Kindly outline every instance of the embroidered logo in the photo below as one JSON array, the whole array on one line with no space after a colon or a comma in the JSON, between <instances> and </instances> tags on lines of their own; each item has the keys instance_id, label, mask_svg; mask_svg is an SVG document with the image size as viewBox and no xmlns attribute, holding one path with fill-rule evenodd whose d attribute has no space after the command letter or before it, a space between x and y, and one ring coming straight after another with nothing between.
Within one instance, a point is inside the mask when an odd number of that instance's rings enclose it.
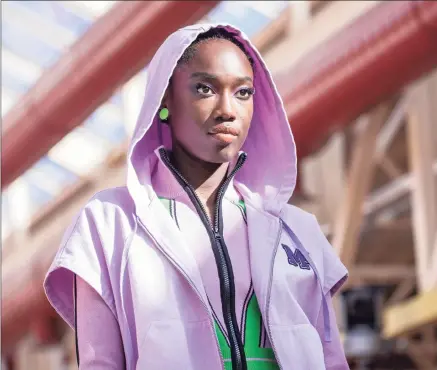
<instances>
[{"instance_id":1,"label":"embroidered logo","mask_svg":"<svg viewBox=\"0 0 437 370\"><path fill-rule=\"evenodd\" d=\"M288 245L282 244L282 246L285 251L287 255L288 261L289 264L300 268L304 270L310 270L311 268L309 263L305 257L301 252L301 251L297 249L296 248L294 252L287 246Z\"/></svg>"}]
</instances>

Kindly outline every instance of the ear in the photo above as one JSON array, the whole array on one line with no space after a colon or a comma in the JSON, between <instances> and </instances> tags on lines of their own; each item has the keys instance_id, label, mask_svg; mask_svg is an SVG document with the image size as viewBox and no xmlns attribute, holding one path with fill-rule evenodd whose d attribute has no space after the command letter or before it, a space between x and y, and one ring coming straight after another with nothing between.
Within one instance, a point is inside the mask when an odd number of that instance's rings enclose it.
<instances>
[{"instance_id":1,"label":"ear","mask_svg":"<svg viewBox=\"0 0 437 370\"><path fill-rule=\"evenodd\" d=\"M171 110L171 89L171 80L169 83L162 99L162 102L161 107L165 107Z\"/></svg>"},{"instance_id":2,"label":"ear","mask_svg":"<svg viewBox=\"0 0 437 370\"><path fill-rule=\"evenodd\" d=\"M162 99L161 104L159 110L159 118L163 124L169 125L170 123L170 112L169 114L168 112L167 118L162 119L161 116L161 110L165 107L168 111L169 112L171 111L171 107L170 109L171 104L169 96L170 96L169 91L169 85L166 90Z\"/></svg>"}]
</instances>

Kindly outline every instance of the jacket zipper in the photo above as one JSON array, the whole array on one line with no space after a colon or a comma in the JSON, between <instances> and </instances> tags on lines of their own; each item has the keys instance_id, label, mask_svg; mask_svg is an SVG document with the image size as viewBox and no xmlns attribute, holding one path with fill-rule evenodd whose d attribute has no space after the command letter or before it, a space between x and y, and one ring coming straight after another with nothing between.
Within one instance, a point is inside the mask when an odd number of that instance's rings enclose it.
<instances>
[{"instance_id":1,"label":"jacket zipper","mask_svg":"<svg viewBox=\"0 0 437 370\"><path fill-rule=\"evenodd\" d=\"M169 260L171 260L178 270L185 278L198 297L208 313L212 327L214 329L214 321L211 311L210 307L205 303L201 294L195 285L190 277L180 266L176 261L174 261L172 257L165 252L163 252ZM223 356L221 352L219 343L216 335L214 335L221 362L221 368L224 370L225 368ZM141 219L137 218L138 222L146 232L151 239L158 244L154 237L148 231Z\"/></svg>"},{"instance_id":2,"label":"jacket zipper","mask_svg":"<svg viewBox=\"0 0 437 370\"><path fill-rule=\"evenodd\" d=\"M214 220L209 220L206 210L192 187L172 164L165 149L163 147L159 150L162 160L166 165L176 176L177 180L187 193L189 197L196 209L206 229L210 239L218 270L220 282L220 287L223 315L229 338L233 370L247 370L247 364L240 332L238 326L235 309L235 286L232 267L223 235L223 226L221 210L221 204L227 188L231 180L236 173L242 166L246 159L246 154L242 153L239 157L235 167L220 187L217 196L217 200L214 215Z\"/></svg>"},{"instance_id":3,"label":"jacket zipper","mask_svg":"<svg viewBox=\"0 0 437 370\"><path fill-rule=\"evenodd\" d=\"M281 219L279 223L279 227L280 226L276 242L271 261L270 271L269 282L267 293L266 312L265 310L266 318L266 323L268 335L272 348L276 360L280 369L284 369L283 368L280 363L275 346L273 341L270 324L270 317L269 312L271 296L271 292L273 279L273 275L274 263L277 252L280 243L283 227Z\"/></svg>"}]
</instances>

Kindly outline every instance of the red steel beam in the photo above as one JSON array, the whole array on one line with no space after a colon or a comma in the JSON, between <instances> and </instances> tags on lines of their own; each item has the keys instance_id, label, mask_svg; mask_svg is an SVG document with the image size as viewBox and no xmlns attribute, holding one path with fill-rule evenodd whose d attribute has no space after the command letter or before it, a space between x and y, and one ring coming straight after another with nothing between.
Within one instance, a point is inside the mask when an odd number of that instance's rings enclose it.
<instances>
[{"instance_id":1,"label":"red steel beam","mask_svg":"<svg viewBox=\"0 0 437 370\"><path fill-rule=\"evenodd\" d=\"M417 1L389 1L379 4L328 40L313 50L281 76L275 76L292 127L300 157L310 154L335 130L343 127L373 106L403 89L408 84L434 69L437 65L437 1Z\"/></svg>"},{"instance_id":2,"label":"red steel beam","mask_svg":"<svg viewBox=\"0 0 437 370\"><path fill-rule=\"evenodd\" d=\"M108 99L118 87L127 81L149 62L158 48L169 34L183 26L197 22L219 3L219 1L121 1L93 25L89 30L59 61L52 69L48 70L36 84L3 119L2 144L2 171L1 188L7 186L46 153L68 133L83 122L97 107Z\"/></svg>"}]
</instances>

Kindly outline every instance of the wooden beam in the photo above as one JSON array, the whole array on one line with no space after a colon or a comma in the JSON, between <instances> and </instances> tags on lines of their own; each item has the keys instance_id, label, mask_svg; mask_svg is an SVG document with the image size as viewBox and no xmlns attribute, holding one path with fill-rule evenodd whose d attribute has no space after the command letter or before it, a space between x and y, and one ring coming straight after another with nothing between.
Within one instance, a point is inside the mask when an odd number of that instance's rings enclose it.
<instances>
[{"instance_id":1,"label":"wooden beam","mask_svg":"<svg viewBox=\"0 0 437 370\"><path fill-rule=\"evenodd\" d=\"M386 155L388 154L385 154L378 158L377 157L377 161L380 167L391 179L395 179L401 176L402 172L398 166Z\"/></svg>"},{"instance_id":2,"label":"wooden beam","mask_svg":"<svg viewBox=\"0 0 437 370\"><path fill-rule=\"evenodd\" d=\"M409 156L412 172L412 183L413 191L412 196L416 267L418 271L418 285L420 290L430 290L433 285L431 275L436 267L431 265L435 234L437 227L437 188L432 169L435 155L435 144L433 134L435 130L435 120L437 116L437 112L434 107L435 103L430 90L430 79L420 81L411 89L411 100L408 115L408 122Z\"/></svg>"},{"instance_id":3,"label":"wooden beam","mask_svg":"<svg viewBox=\"0 0 437 370\"><path fill-rule=\"evenodd\" d=\"M413 186L412 174L406 174L399 177L395 180L386 185L385 185L371 193L367 198L363 206L364 214L368 216L378 211L392 203L409 194ZM434 178L437 174L437 160L435 160L432 167L432 171Z\"/></svg>"},{"instance_id":4,"label":"wooden beam","mask_svg":"<svg viewBox=\"0 0 437 370\"><path fill-rule=\"evenodd\" d=\"M434 242L431 248L431 264L429 274L429 278L431 286L437 286L437 225L433 225L435 226ZM431 118L434 123L433 129L434 143L434 154L436 158L437 156L437 130L435 126L435 122L437 122L437 107L435 103L431 106L433 110L431 114ZM431 99L435 102L437 98L437 72L435 72L431 78L430 91L430 95ZM434 193L437 199L437 179L434 179ZM436 204L435 215L437 218L437 206Z\"/></svg>"},{"instance_id":5,"label":"wooden beam","mask_svg":"<svg viewBox=\"0 0 437 370\"><path fill-rule=\"evenodd\" d=\"M332 224L336 218L339 207L341 203L344 187L345 176L344 161L345 150L344 139L344 135L341 131L333 135L324 147L318 153L306 158L301 161L302 179L302 185L304 192L317 202L317 209L315 214L321 223L325 223Z\"/></svg>"},{"instance_id":6,"label":"wooden beam","mask_svg":"<svg viewBox=\"0 0 437 370\"><path fill-rule=\"evenodd\" d=\"M327 222L334 223L338 213L344 191L345 183L345 140L343 132L339 132L332 135L326 146L320 151L320 170L323 175L323 180L322 184L323 188L323 197L321 200L323 208L327 218Z\"/></svg>"},{"instance_id":7,"label":"wooden beam","mask_svg":"<svg viewBox=\"0 0 437 370\"><path fill-rule=\"evenodd\" d=\"M404 265L366 265L358 264L349 269L349 277L345 285L345 288L353 287L372 284L379 284L383 285L387 284L395 284L406 279L414 282L415 274L414 268Z\"/></svg>"},{"instance_id":8,"label":"wooden beam","mask_svg":"<svg viewBox=\"0 0 437 370\"><path fill-rule=\"evenodd\" d=\"M387 151L390 146L403 123L405 118L408 99L407 97L403 96L396 104L389 117L387 121L381 129L378 138L376 149L376 157L378 158L384 155Z\"/></svg>"},{"instance_id":9,"label":"wooden beam","mask_svg":"<svg viewBox=\"0 0 437 370\"><path fill-rule=\"evenodd\" d=\"M295 33L307 26L311 18L311 10L312 6L310 1L298 1L296 2L291 2L289 9L291 13L291 20L290 25L292 33Z\"/></svg>"},{"instance_id":10,"label":"wooden beam","mask_svg":"<svg viewBox=\"0 0 437 370\"><path fill-rule=\"evenodd\" d=\"M302 58L305 54L319 45L333 35L362 15L382 2L380 1L332 1L318 13L314 16L309 24L301 28L299 32L291 33L271 49L263 56L273 75L282 72Z\"/></svg>"},{"instance_id":11,"label":"wooden beam","mask_svg":"<svg viewBox=\"0 0 437 370\"><path fill-rule=\"evenodd\" d=\"M279 16L279 17L271 22L268 27L266 27L252 38L253 43L259 51L260 53L264 54L269 52L273 47L289 34L290 12L287 7Z\"/></svg>"},{"instance_id":12,"label":"wooden beam","mask_svg":"<svg viewBox=\"0 0 437 370\"><path fill-rule=\"evenodd\" d=\"M436 231L434 239L434 244L432 249L431 262L429 273L429 278L431 287L432 286L437 286L437 231Z\"/></svg>"},{"instance_id":13,"label":"wooden beam","mask_svg":"<svg viewBox=\"0 0 437 370\"><path fill-rule=\"evenodd\" d=\"M378 136L378 140L376 150L376 160L383 171L390 177L394 179L401 175L401 171L387 155L387 151L397 134L404 121L406 111L407 101L407 97L402 97L397 103L384 126L381 129L381 131Z\"/></svg>"},{"instance_id":14,"label":"wooden beam","mask_svg":"<svg viewBox=\"0 0 437 370\"><path fill-rule=\"evenodd\" d=\"M394 291L389 298L385 303L386 307L391 306L396 304L406 299L413 291L415 287L416 282L415 275L413 279L412 277L407 277L400 282Z\"/></svg>"},{"instance_id":15,"label":"wooden beam","mask_svg":"<svg viewBox=\"0 0 437 370\"><path fill-rule=\"evenodd\" d=\"M384 338L389 339L408 334L420 329L429 325L437 324L437 289L434 289L420 294L402 303L385 308L383 312L383 327L382 334Z\"/></svg>"},{"instance_id":16,"label":"wooden beam","mask_svg":"<svg viewBox=\"0 0 437 370\"><path fill-rule=\"evenodd\" d=\"M358 136L354 148L343 201L334 229L333 245L345 265L349 267L354 263L357 252L359 229L363 219L362 204L370 188L373 176L374 168L374 157L378 133L381 127L388 117L390 110L389 104L382 104L377 107L365 117L365 126L362 132Z\"/></svg>"}]
</instances>

